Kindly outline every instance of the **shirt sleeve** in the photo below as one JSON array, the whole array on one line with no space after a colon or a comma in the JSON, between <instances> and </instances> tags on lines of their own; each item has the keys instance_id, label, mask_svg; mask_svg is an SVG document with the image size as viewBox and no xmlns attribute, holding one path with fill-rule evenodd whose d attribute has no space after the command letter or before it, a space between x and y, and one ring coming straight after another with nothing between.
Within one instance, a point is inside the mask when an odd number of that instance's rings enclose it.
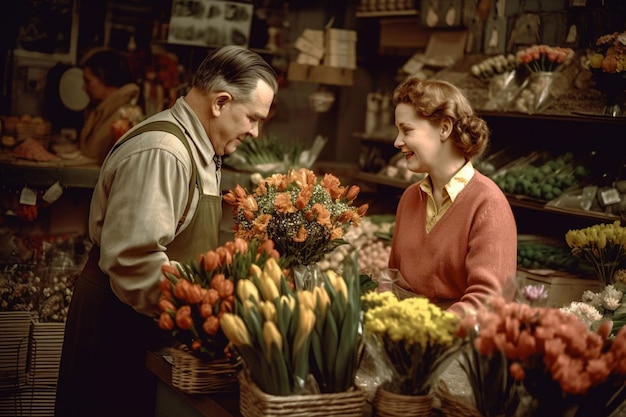
<instances>
[{"instance_id":1,"label":"shirt sleeve","mask_svg":"<svg viewBox=\"0 0 626 417\"><path fill-rule=\"evenodd\" d=\"M161 265L168 260L165 251L167 246L174 238L178 221L183 212L187 199L190 173L177 157L167 150L159 149L147 149L130 155L118 165L111 183L100 238L101 255L99 267L109 275L112 289L119 298L139 312L154 317L158 311L157 306L159 296L158 283L161 278Z\"/></svg>"}]
</instances>

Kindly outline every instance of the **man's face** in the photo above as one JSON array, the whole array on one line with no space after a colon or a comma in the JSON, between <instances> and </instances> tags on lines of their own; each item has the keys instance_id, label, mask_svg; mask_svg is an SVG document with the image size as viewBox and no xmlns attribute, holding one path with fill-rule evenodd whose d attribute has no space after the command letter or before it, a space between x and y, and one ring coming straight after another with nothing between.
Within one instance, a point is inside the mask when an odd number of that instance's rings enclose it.
<instances>
[{"instance_id":1,"label":"man's face","mask_svg":"<svg viewBox=\"0 0 626 417\"><path fill-rule=\"evenodd\" d=\"M234 102L230 99L224 103L220 110L218 117L214 118L210 128L209 136L218 155L232 154L240 144L249 136L256 138L259 133L259 123L263 121L268 116L274 97L274 93L271 87L263 81L259 80L255 89L252 93L249 101L243 102Z\"/></svg>"}]
</instances>

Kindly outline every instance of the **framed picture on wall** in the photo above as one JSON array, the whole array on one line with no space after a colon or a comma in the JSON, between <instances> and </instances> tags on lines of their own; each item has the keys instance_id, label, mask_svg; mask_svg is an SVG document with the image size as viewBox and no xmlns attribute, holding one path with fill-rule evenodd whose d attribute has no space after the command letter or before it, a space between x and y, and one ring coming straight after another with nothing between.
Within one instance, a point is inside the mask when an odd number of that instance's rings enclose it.
<instances>
[{"instance_id":1,"label":"framed picture on wall","mask_svg":"<svg viewBox=\"0 0 626 417\"><path fill-rule=\"evenodd\" d=\"M253 3L213 0L173 0L168 35L168 42L171 43L204 46L238 45L248 47L253 11Z\"/></svg>"},{"instance_id":2,"label":"framed picture on wall","mask_svg":"<svg viewBox=\"0 0 626 417\"><path fill-rule=\"evenodd\" d=\"M78 32L77 8L75 0L51 0L47 1L35 0L23 0L20 10L15 52L16 56L48 58L74 63L76 56L76 47Z\"/></svg>"}]
</instances>

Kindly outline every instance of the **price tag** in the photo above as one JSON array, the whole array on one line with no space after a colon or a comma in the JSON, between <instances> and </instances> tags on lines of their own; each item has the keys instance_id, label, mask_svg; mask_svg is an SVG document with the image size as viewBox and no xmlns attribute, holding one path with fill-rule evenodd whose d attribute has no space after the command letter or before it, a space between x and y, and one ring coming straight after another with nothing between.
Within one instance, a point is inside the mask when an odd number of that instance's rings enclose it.
<instances>
[{"instance_id":1,"label":"price tag","mask_svg":"<svg viewBox=\"0 0 626 417\"><path fill-rule=\"evenodd\" d=\"M42 198L45 202L51 203L55 202L63 193L63 188L59 182L57 181L49 187L43 195Z\"/></svg>"},{"instance_id":2,"label":"price tag","mask_svg":"<svg viewBox=\"0 0 626 417\"><path fill-rule=\"evenodd\" d=\"M20 204L29 205L36 205L37 197L36 192L33 190L25 186L22 190L20 196L20 201L19 199Z\"/></svg>"}]
</instances>

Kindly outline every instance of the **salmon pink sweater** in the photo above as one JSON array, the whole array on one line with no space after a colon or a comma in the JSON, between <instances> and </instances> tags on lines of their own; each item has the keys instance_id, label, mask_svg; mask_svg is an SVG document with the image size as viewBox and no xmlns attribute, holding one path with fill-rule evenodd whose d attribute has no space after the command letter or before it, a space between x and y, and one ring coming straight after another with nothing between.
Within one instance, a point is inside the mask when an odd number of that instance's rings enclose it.
<instances>
[{"instance_id":1,"label":"salmon pink sweater","mask_svg":"<svg viewBox=\"0 0 626 417\"><path fill-rule=\"evenodd\" d=\"M407 289L449 309L458 314L477 309L492 295L500 295L512 300L517 263L517 228L509 202L495 183L476 170L474 175L447 210L430 231L426 232L426 209L428 196L421 190L418 182L405 190L398 204L389 267L398 270L408 285Z\"/></svg>"}]
</instances>

